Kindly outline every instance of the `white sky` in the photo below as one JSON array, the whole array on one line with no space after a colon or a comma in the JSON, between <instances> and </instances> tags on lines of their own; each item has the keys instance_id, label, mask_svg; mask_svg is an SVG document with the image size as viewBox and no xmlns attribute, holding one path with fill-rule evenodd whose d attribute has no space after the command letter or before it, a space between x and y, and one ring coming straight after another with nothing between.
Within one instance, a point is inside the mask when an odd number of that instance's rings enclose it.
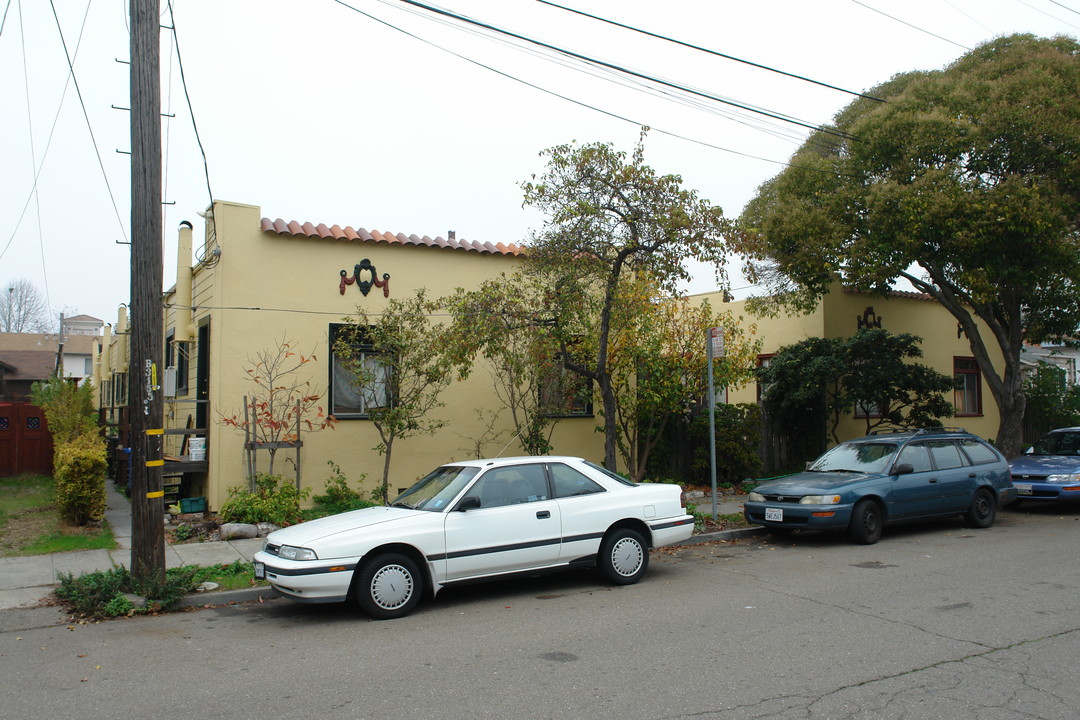
<instances>
[{"instance_id":1,"label":"white sky","mask_svg":"<svg viewBox=\"0 0 1080 720\"><path fill-rule=\"evenodd\" d=\"M502 41L408 9L400 0L174 0L175 20L194 116L204 146L214 198L261 206L263 216L392 232L518 243L542 227L543 217L522 207L521 183L545 167L539 151L564 142L606 141L630 152L638 136L638 123L654 127L646 143L646 161L660 173L681 173L686 184L736 217L761 183L778 172L808 132L799 126L764 121L711 101L678 102L638 91L634 80L608 81L604 72L583 73L548 52L523 52ZM7 14L0 41L0 289L23 277L40 289L56 312L76 310L112 323L129 294L129 246L116 243L130 236L129 169L129 122L128 97L128 53L127 0L1 0ZM1080 0L564 0L560 4L696 45L860 92L899 72L940 68L982 41L1013 32L1080 35ZM632 33L531 0L441 0L446 9L566 49L815 124L827 122L852 96ZM166 167L164 241L164 285L174 282L176 228L189 219L200 238L209 192L180 81L171 33L162 30L163 102ZM521 84L471 61L636 122L619 120ZM53 7L70 50L90 129L69 76ZM716 289L710 271L698 269L691 293ZM770 160L753 159L665 135L661 130ZM355 10L409 31L412 38ZM164 0L162 25L172 24Z\"/></svg>"}]
</instances>

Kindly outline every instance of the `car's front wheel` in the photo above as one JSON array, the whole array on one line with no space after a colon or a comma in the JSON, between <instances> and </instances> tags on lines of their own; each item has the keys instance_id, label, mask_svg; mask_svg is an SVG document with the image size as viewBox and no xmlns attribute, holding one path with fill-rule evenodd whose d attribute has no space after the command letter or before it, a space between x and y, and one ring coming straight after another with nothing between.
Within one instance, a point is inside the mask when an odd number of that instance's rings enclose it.
<instances>
[{"instance_id":1,"label":"car's front wheel","mask_svg":"<svg viewBox=\"0 0 1080 720\"><path fill-rule=\"evenodd\" d=\"M974 494L970 505L965 515L965 519L969 526L976 528L989 528L996 518L996 503L993 493L986 488L980 488Z\"/></svg>"},{"instance_id":2,"label":"car's front wheel","mask_svg":"<svg viewBox=\"0 0 1080 720\"><path fill-rule=\"evenodd\" d=\"M615 584L626 585L636 583L645 573L649 561L648 545L640 533L630 528L619 528L608 533L601 545L598 563L601 572L607 580Z\"/></svg>"},{"instance_id":3,"label":"car's front wheel","mask_svg":"<svg viewBox=\"0 0 1080 720\"><path fill-rule=\"evenodd\" d=\"M879 505L871 499L862 499L854 506L849 523L848 533L852 541L859 544L874 544L881 538L883 527L883 516Z\"/></svg>"},{"instance_id":4,"label":"car's front wheel","mask_svg":"<svg viewBox=\"0 0 1080 720\"><path fill-rule=\"evenodd\" d=\"M376 556L362 565L358 570L354 592L357 603L366 614L375 619L391 619L401 617L412 611L419 602L423 587L423 580L417 565L407 556L397 553L388 552Z\"/></svg>"}]
</instances>

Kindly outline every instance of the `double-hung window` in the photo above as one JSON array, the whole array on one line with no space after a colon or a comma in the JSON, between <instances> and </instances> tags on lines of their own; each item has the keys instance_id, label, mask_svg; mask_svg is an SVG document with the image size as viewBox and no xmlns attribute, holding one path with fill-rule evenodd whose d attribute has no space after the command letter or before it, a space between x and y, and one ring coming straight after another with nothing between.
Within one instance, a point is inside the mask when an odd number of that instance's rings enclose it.
<instances>
[{"instance_id":1,"label":"double-hung window","mask_svg":"<svg viewBox=\"0 0 1080 720\"><path fill-rule=\"evenodd\" d=\"M389 406L390 400L390 368L380 353L373 350L370 344L365 342L362 333L358 338L353 326L332 323L329 330L331 366L329 401L331 413L338 419L362 419L370 417L371 409ZM341 342L349 346L346 352L342 351Z\"/></svg>"},{"instance_id":2,"label":"double-hung window","mask_svg":"<svg viewBox=\"0 0 1080 720\"><path fill-rule=\"evenodd\" d=\"M974 358L966 357L954 357L954 374L957 384L954 394L954 404L956 415L982 415L981 376L979 366Z\"/></svg>"}]
</instances>

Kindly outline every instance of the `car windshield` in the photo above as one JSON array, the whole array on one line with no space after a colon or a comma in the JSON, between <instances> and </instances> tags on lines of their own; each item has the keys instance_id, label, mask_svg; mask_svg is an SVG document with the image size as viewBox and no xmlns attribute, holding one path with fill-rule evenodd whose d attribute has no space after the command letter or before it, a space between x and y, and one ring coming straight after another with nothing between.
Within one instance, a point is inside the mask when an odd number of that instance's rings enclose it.
<instances>
[{"instance_id":1,"label":"car windshield","mask_svg":"<svg viewBox=\"0 0 1080 720\"><path fill-rule=\"evenodd\" d=\"M1080 432L1057 432L1048 434L1042 438L1034 445L1032 453L1036 455L1060 455L1075 456L1080 454Z\"/></svg>"},{"instance_id":2,"label":"car windshield","mask_svg":"<svg viewBox=\"0 0 1080 720\"><path fill-rule=\"evenodd\" d=\"M807 469L814 472L832 472L883 473L889 465L897 449L897 444L878 442L847 442L836 446L817 459Z\"/></svg>"},{"instance_id":3,"label":"car windshield","mask_svg":"<svg viewBox=\"0 0 1080 720\"><path fill-rule=\"evenodd\" d=\"M436 512L443 512L453 500L478 473L480 468L471 467L443 466L424 477L397 497L391 504L391 506Z\"/></svg>"}]
</instances>

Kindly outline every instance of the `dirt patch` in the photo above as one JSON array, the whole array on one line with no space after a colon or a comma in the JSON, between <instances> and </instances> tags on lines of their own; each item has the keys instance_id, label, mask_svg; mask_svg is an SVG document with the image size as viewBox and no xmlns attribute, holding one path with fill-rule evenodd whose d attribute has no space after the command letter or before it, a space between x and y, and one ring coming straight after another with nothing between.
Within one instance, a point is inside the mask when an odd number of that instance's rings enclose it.
<instances>
[{"instance_id":1,"label":"dirt patch","mask_svg":"<svg viewBox=\"0 0 1080 720\"><path fill-rule=\"evenodd\" d=\"M21 548L29 545L43 535L57 530L59 524L54 506L38 507L14 511L8 514L6 523L0 530L0 556L8 556L18 554Z\"/></svg>"}]
</instances>

